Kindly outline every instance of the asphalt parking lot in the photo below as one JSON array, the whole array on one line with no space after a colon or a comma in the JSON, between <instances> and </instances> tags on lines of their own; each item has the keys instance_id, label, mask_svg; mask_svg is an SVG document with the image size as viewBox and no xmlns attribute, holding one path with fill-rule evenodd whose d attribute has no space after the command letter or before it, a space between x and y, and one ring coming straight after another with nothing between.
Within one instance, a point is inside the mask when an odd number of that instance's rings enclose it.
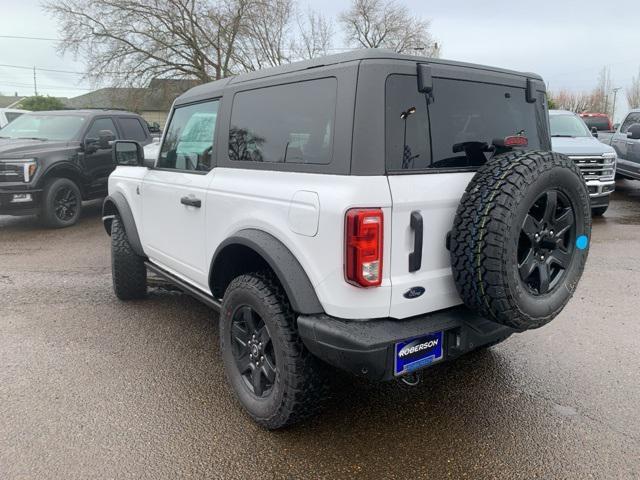
<instances>
[{"instance_id":1,"label":"asphalt parking lot","mask_svg":"<svg viewBox=\"0 0 640 480\"><path fill-rule=\"evenodd\" d=\"M188 296L161 289L152 290L147 300L127 303L117 301L111 290L109 240L101 225L99 203L88 204L78 225L64 230L45 230L31 218L0 217L0 479L88 478L461 478L628 479L640 477L640 182L621 181L607 216L595 221L590 256L583 279L571 303L556 320L541 329L512 337L501 345L428 370L421 385L412 389L394 383L373 385L338 375L334 396L321 416L294 428L269 434L253 424L240 410L226 384L219 358L216 315Z\"/></svg>"}]
</instances>

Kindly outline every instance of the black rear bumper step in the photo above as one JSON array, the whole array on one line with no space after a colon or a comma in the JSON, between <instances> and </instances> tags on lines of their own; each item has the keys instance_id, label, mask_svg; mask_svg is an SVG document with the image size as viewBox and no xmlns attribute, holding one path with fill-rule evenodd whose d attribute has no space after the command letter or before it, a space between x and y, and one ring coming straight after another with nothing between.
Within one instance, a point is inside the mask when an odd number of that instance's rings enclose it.
<instances>
[{"instance_id":1,"label":"black rear bumper step","mask_svg":"<svg viewBox=\"0 0 640 480\"><path fill-rule=\"evenodd\" d=\"M323 315L298 316L298 329L305 345L313 355L332 365L372 380L389 380L394 378L395 344L401 341L422 336L429 333L440 331L444 331L444 361L453 359L484 345L490 344L505 338L514 333L512 329L485 319L475 314L465 307L460 306L422 316L401 320L388 318L365 320L345 320Z\"/></svg>"}]
</instances>

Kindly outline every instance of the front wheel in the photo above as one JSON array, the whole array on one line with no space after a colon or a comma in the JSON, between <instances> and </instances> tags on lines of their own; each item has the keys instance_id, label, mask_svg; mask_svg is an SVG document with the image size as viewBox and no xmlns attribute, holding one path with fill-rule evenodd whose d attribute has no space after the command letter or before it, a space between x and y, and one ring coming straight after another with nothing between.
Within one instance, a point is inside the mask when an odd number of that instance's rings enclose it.
<instances>
[{"instance_id":1,"label":"front wheel","mask_svg":"<svg viewBox=\"0 0 640 480\"><path fill-rule=\"evenodd\" d=\"M592 208L592 215L597 217L602 216L603 216L608 209L608 205L605 206Z\"/></svg>"},{"instance_id":2,"label":"front wheel","mask_svg":"<svg viewBox=\"0 0 640 480\"><path fill-rule=\"evenodd\" d=\"M143 258L134 251L129 242L123 225L121 221L120 217L116 216L113 220L111 226L112 273L113 288L116 295L120 300L125 300L140 299L146 296L147 290L147 273Z\"/></svg>"},{"instance_id":3,"label":"front wheel","mask_svg":"<svg viewBox=\"0 0 640 480\"><path fill-rule=\"evenodd\" d=\"M295 316L282 289L276 280L269 274L245 274L234 279L225 292L220 317L220 337L222 357L226 375L239 401L252 419L265 428L276 429L295 423L313 414L321 404L326 392L325 378L322 371L324 366L308 352L297 332Z\"/></svg>"},{"instance_id":4,"label":"front wheel","mask_svg":"<svg viewBox=\"0 0 640 480\"><path fill-rule=\"evenodd\" d=\"M43 190L42 209L42 214L41 219L46 226L54 228L61 228L70 226L76 223L80 216L82 198L80 190L76 183L67 178L53 178L47 182Z\"/></svg>"}]
</instances>

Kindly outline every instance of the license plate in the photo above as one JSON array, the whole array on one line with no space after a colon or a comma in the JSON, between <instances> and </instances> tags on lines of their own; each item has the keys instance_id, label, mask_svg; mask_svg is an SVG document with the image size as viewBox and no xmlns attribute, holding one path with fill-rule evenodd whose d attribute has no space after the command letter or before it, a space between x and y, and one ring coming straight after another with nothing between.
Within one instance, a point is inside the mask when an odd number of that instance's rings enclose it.
<instances>
[{"instance_id":1,"label":"license plate","mask_svg":"<svg viewBox=\"0 0 640 480\"><path fill-rule=\"evenodd\" d=\"M440 360L443 358L443 331L428 334L420 337L402 341L395 344L395 376L402 375L420 369Z\"/></svg>"}]
</instances>

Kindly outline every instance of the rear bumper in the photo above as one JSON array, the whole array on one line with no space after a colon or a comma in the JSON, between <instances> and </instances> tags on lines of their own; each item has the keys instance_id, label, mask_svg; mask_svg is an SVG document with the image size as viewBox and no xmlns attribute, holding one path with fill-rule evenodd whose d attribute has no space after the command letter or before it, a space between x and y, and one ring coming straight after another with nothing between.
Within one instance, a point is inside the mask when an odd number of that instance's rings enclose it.
<instances>
[{"instance_id":1,"label":"rear bumper","mask_svg":"<svg viewBox=\"0 0 640 480\"><path fill-rule=\"evenodd\" d=\"M394 378L395 352L395 344L402 341L438 331L443 331L443 361L454 359L467 352L509 336L514 330L489 321L474 314L465 307L455 307L450 309L404 320L398 320L386 318L361 321L345 320L324 315L302 316L298 317L298 329L305 345L311 353L330 364L354 374L374 380L389 380Z\"/></svg>"},{"instance_id":2,"label":"rear bumper","mask_svg":"<svg viewBox=\"0 0 640 480\"><path fill-rule=\"evenodd\" d=\"M42 193L42 189L32 189L25 186L15 188L0 188L0 215L12 215L16 216L27 215L32 215L40 212L40 202ZM18 195L27 195L31 198L25 201L15 196Z\"/></svg>"}]
</instances>

